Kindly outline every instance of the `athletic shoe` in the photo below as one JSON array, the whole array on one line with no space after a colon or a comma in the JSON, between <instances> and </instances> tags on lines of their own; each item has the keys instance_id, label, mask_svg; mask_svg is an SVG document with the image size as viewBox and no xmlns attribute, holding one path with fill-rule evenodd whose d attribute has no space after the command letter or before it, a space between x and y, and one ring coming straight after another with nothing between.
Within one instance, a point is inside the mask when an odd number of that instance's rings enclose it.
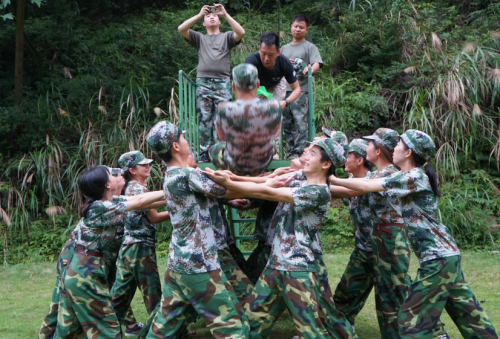
<instances>
[{"instance_id":1,"label":"athletic shoe","mask_svg":"<svg viewBox=\"0 0 500 339\"><path fill-rule=\"evenodd\" d=\"M133 328L126 327L125 336L136 336L140 334L142 329L144 325L140 322L136 322Z\"/></svg>"}]
</instances>

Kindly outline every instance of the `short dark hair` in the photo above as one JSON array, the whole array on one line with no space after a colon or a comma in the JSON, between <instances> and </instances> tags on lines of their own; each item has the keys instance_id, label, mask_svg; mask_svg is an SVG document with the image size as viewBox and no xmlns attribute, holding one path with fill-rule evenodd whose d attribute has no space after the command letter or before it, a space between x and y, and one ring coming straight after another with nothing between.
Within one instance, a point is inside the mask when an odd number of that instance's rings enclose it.
<instances>
[{"instance_id":1,"label":"short dark hair","mask_svg":"<svg viewBox=\"0 0 500 339\"><path fill-rule=\"evenodd\" d=\"M352 151L352 152L356 159L362 158L363 160L363 166L370 171L371 171L374 166L371 162L367 160L365 156L363 156L357 152L356 151Z\"/></svg>"},{"instance_id":2,"label":"short dark hair","mask_svg":"<svg viewBox=\"0 0 500 339\"><path fill-rule=\"evenodd\" d=\"M266 32L261 35L260 42L260 46L263 43L269 47L271 47L274 45L276 45L276 49L279 50L280 48L280 40L278 34L271 32Z\"/></svg>"},{"instance_id":3,"label":"short dark hair","mask_svg":"<svg viewBox=\"0 0 500 339\"><path fill-rule=\"evenodd\" d=\"M303 14L297 14L293 17L292 22L292 24L297 21L303 21L305 22L307 27L309 27L310 23L310 20L308 16Z\"/></svg>"},{"instance_id":4,"label":"short dark hair","mask_svg":"<svg viewBox=\"0 0 500 339\"><path fill-rule=\"evenodd\" d=\"M166 153L162 154L159 156L161 160L162 160L166 163L171 161L172 160L172 156L171 149ZM182 134L182 131L179 127L177 137L175 141L175 142L179 142Z\"/></svg>"},{"instance_id":5,"label":"short dark hair","mask_svg":"<svg viewBox=\"0 0 500 339\"><path fill-rule=\"evenodd\" d=\"M328 155L326 151L322 148L320 148L321 159L319 160L322 162L327 161L331 163L331 165L327 173L327 177L328 177L333 174L335 174L336 168L333 163L331 159ZM327 180L328 182L328 179Z\"/></svg>"}]
</instances>

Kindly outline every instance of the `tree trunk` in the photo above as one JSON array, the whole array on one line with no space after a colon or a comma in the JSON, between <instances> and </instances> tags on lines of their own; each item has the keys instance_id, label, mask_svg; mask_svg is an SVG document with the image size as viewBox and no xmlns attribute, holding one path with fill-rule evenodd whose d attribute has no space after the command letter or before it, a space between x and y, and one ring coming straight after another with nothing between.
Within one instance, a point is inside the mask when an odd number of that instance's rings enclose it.
<instances>
[{"instance_id":1,"label":"tree trunk","mask_svg":"<svg viewBox=\"0 0 500 339\"><path fill-rule=\"evenodd\" d=\"M25 10L26 0L18 0L17 3L16 26L16 36L15 59L15 106L22 110L23 92L23 72L24 50L24 32Z\"/></svg>"}]
</instances>

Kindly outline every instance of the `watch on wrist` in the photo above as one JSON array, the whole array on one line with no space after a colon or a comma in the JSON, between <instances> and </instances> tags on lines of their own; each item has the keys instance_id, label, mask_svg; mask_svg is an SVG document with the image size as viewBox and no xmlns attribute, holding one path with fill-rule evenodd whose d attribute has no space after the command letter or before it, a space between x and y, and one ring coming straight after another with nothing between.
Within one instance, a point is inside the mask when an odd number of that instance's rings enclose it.
<instances>
[{"instance_id":1,"label":"watch on wrist","mask_svg":"<svg viewBox=\"0 0 500 339\"><path fill-rule=\"evenodd\" d=\"M290 103L288 99L285 99L286 105L286 107L289 107L290 105Z\"/></svg>"}]
</instances>

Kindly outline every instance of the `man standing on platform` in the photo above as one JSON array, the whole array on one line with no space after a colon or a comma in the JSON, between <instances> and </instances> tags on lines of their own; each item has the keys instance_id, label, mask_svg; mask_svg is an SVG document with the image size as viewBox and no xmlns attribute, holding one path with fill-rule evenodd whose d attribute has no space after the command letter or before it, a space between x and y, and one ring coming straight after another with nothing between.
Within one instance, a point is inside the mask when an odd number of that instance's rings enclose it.
<instances>
[{"instance_id":1,"label":"man standing on platform","mask_svg":"<svg viewBox=\"0 0 500 339\"><path fill-rule=\"evenodd\" d=\"M300 157L303 152L306 145L308 133L308 115L309 111L308 88L308 67L311 67L312 73L318 71L323 64L322 59L316 46L305 39L305 37L309 29L310 22L308 16L301 14L296 14L292 20L291 31L293 38L292 43L283 46L281 50L281 54L289 58L295 69L301 90L300 96L287 107L283 112L283 131L287 142L286 147L288 154L288 160ZM287 86L286 98L289 98L293 94L291 86Z\"/></svg>"},{"instance_id":2,"label":"man standing on platform","mask_svg":"<svg viewBox=\"0 0 500 339\"><path fill-rule=\"evenodd\" d=\"M245 34L244 29L226 11L223 5L216 4L212 6L205 5L197 15L187 20L179 26L178 30L188 43L198 50L199 61L197 71L196 107L199 118L199 136L201 153L198 158L198 162L209 162L208 150L214 143L214 121L219 103L229 101L231 97L230 68L230 55L231 49L238 45ZM199 19L203 19L203 24L207 30L206 35L190 29ZM220 33L220 17L224 17L234 31Z\"/></svg>"}]
</instances>

